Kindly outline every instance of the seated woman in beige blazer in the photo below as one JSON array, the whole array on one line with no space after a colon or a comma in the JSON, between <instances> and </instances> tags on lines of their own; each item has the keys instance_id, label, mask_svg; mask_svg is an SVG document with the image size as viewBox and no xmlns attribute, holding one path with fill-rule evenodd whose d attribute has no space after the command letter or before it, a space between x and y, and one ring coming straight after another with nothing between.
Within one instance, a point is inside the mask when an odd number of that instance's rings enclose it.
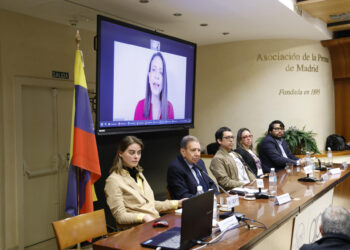
<instances>
[{"instance_id":1,"label":"seated woman in beige blazer","mask_svg":"<svg viewBox=\"0 0 350 250\"><path fill-rule=\"evenodd\" d=\"M139 163L141 156L141 152L144 146L141 140L133 136L126 136L120 141L115 159L108 178L106 180L105 189L106 199L110 209L118 224L122 227L127 227L142 223L147 222L159 217L159 212L178 208L182 206L182 200L177 201L173 200L159 201L155 201L153 192L146 179L142 173L142 169Z\"/></svg>"}]
</instances>

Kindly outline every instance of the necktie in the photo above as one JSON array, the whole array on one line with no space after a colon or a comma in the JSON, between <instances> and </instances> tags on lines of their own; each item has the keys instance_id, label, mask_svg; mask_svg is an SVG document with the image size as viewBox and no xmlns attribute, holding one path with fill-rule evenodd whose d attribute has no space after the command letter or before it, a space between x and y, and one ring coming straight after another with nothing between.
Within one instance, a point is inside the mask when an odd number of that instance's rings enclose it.
<instances>
[{"instance_id":1,"label":"necktie","mask_svg":"<svg viewBox=\"0 0 350 250\"><path fill-rule=\"evenodd\" d=\"M208 187L206 183L200 173L198 169L197 170L197 166L194 165L193 168L195 171L197 177L199 181L199 184L203 187L203 191L205 192L208 191Z\"/></svg>"}]
</instances>

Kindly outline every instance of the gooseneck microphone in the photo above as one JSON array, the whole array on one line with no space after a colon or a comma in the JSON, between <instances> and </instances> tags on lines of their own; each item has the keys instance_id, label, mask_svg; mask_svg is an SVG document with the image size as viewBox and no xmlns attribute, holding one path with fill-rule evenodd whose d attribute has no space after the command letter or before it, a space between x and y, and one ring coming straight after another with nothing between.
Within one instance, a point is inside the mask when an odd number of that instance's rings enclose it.
<instances>
[{"instance_id":1,"label":"gooseneck microphone","mask_svg":"<svg viewBox=\"0 0 350 250\"><path fill-rule=\"evenodd\" d=\"M325 171L327 170L327 167L323 166L322 165L321 160L319 158L315 157L318 161L318 168L316 168L316 170Z\"/></svg>"},{"instance_id":2,"label":"gooseneck microphone","mask_svg":"<svg viewBox=\"0 0 350 250\"><path fill-rule=\"evenodd\" d=\"M245 216L245 215L239 212L234 212L234 208L233 206L231 211L230 211L219 215L220 219L224 219L233 215L235 215L239 221L246 217ZM211 177L204 171L199 167L197 165L193 165L193 167L194 167L200 171L202 175L204 173L207 177L215 183ZM219 188L228 196L226 197L230 197L230 194L218 183L216 183Z\"/></svg>"},{"instance_id":3,"label":"gooseneck microphone","mask_svg":"<svg viewBox=\"0 0 350 250\"><path fill-rule=\"evenodd\" d=\"M211 177L204 171L203 170L203 169L198 166L194 164L193 167L199 170L201 173L202 175L203 173L214 183L215 183ZM217 183L216 183L219 188L228 196L230 196L230 194L222 187Z\"/></svg>"}]
</instances>

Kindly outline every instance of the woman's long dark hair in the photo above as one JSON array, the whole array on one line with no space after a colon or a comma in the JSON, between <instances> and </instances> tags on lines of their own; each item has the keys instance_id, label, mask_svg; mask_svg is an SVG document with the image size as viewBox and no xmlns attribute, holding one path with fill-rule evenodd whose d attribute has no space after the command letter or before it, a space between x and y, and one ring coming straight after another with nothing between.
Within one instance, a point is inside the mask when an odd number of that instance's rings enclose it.
<instances>
[{"instance_id":1,"label":"woman's long dark hair","mask_svg":"<svg viewBox=\"0 0 350 250\"><path fill-rule=\"evenodd\" d=\"M236 140L236 148L240 148L245 149L243 145L241 143L242 137L242 133L245 131L249 131L247 132L251 133L249 129L247 128L242 128L238 130ZM253 142L250 146L251 151L253 148Z\"/></svg>"},{"instance_id":2,"label":"woman's long dark hair","mask_svg":"<svg viewBox=\"0 0 350 250\"><path fill-rule=\"evenodd\" d=\"M162 89L161 94L160 92L161 108L161 119L164 120L168 118L168 106L167 85L167 74L165 61L161 53L157 52L158 53L153 54L149 64L149 67L147 75L146 84L146 92L145 99L144 112L144 116L147 120L150 114L151 98L151 90L149 82L149 73L151 69L151 64L154 58L158 56L162 61L163 66Z\"/></svg>"}]
</instances>

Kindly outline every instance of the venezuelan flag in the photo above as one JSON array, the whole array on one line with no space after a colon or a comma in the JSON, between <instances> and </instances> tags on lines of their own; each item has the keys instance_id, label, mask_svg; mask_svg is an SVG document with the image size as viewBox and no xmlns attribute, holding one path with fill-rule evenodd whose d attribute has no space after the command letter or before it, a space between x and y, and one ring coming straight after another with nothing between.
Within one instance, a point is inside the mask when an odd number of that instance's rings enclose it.
<instances>
[{"instance_id":1,"label":"venezuelan flag","mask_svg":"<svg viewBox=\"0 0 350 250\"><path fill-rule=\"evenodd\" d=\"M66 203L66 207L65 211L72 216L93 211L93 195L95 194L93 184L101 177L101 173L96 142L92 117L84 69L82 51L77 49L75 57L74 80L74 94L73 101L72 124L70 151L70 163L67 188ZM79 203L79 211L78 208L78 201Z\"/></svg>"}]
</instances>

